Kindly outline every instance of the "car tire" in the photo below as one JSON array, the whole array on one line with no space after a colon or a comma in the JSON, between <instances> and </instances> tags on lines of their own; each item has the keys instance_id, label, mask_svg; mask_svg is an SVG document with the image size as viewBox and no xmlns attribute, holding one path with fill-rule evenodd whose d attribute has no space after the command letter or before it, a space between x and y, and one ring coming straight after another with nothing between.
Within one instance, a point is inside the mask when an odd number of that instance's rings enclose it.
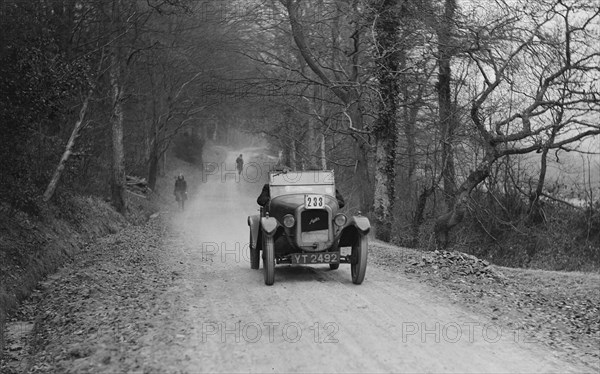
<instances>
[{"instance_id":1,"label":"car tire","mask_svg":"<svg viewBox=\"0 0 600 374\"><path fill-rule=\"evenodd\" d=\"M260 258L259 249L252 246L252 237L250 233L249 244L250 259L251 269L259 269L260 265Z\"/></svg>"},{"instance_id":2,"label":"car tire","mask_svg":"<svg viewBox=\"0 0 600 374\"><path fill-rule=\"evenodd\" d=\"M366 235L360 235L359 239L354 243L352 247L351 258L351 270L352 282L358 285L362 283L364 279L366 271L368 250L368 239Z\"/></svg>"},{"instance_id":3,"label":"car tire","mask_svg":"<svg viewBox=\"0 0 600 374\"><path fill-rule=\"evenodd\" d=\"M272 236L263 235L263 259L264 277L264 281L266 285L273 285L274 281L274 270L275 266L274 249L274 241Z\"/></svg>"},{"instance_id":4,"label":"car tire","mask_svg":"<svg viewBox=\"0 0 600 374\"><path fill-rule=\"evenodd\" d=\"M331 263L329 264L330 270L337 270L339 267L339 263Z\"/></svg>"}]
</instances>

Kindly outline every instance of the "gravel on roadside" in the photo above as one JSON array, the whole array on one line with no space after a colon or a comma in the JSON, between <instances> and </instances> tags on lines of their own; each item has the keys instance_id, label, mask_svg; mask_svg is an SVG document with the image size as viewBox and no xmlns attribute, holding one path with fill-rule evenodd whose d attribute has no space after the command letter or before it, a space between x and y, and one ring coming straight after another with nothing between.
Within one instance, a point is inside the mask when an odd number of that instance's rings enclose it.
<instances>
[{"instance_id":1,"label":"gravel on roadside","mask_svg":"<svg viewBox=\"0 0 600 374\"><path fill-rule=\"evenodd\" d=\"M590 273L548 271L499 267L465 253L441 251L427 252L412 249L396 247L379 241L375 241L370 244L369 263L378 265L395 272L401 272L408 277L425 283L440 291L453 301L489 318L501 327L514 331L523 339L550 347L558 356L567 361L583 363L600 371L600 274Z\"/></svg>"}]
</instances>

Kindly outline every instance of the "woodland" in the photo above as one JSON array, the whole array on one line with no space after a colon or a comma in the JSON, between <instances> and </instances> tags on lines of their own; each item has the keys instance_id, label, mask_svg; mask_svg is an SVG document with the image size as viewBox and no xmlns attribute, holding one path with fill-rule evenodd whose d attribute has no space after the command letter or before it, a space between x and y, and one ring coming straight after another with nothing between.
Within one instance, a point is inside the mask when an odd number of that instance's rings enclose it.
<instances>
[{"instance_id":1,"label":"woodland","mask_svg":"<svg viewBox=\"0 0 600 374\"><path fill-rule=\"evenodd\" d=\"M600 270L600 44L600 7L596 1L562 0L418 0L245 0L0 0L0 211L9 218L20 212L36 218L49 204L68 211L71 195L93 195L107 198L118 213L127 213L126 176L144 177L153 191L169 156L193 161L201 172L204 144L221 144L236 150L264 142L280 163L297 170L317 167L335 170L336 182L348 201L346 210L369 215L377 239L408 247L427 249L454 248L503 265L561 270Z\"/></svg>"}]
</instances>

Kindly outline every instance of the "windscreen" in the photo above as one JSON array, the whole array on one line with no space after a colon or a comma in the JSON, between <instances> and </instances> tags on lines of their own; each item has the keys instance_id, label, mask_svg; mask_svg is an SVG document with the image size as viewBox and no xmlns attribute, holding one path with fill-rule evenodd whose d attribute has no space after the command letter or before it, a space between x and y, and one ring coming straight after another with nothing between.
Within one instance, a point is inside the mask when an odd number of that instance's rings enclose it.
<instances>
[{"instance_id":1,"label":"windscreen","mask_svg":"<svg viewBox=\"0 0 600 374\"><path fill-rule=\"evenodd\" d=\"M282 195L302 193L305 194L323 194L335 196L334 176L333 171L299 171L291 172L286 173L278 172L274 172L270 174L270 192L271 198Z\"/></svg>"}]
</instances>

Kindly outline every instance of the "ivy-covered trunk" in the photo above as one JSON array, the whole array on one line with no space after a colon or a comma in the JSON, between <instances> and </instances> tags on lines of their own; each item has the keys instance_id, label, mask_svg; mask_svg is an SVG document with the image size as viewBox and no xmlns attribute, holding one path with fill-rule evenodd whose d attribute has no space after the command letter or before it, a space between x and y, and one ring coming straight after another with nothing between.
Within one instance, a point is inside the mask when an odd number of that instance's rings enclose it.
<instances>
[{"instance_id":1,"label":"ivy-covered trunk","mask_svg":"<svg viewBox=\"0 0 600 374\"><path fill-rule=\"evenodd\" d=\"M391 239L393 223L393 212L395 196L395 190L397 133L397 99L400 95L397 74L399 64L398 37L397 32L400 20L397 13L397 1L385 0L380 7L377 20L375 26L376 38L379 54L376 58L377 62L377 74L381 99L379 106L378 118L375 123L373 134L375 138L375 171L374 214L377 238L387 241Z\"/></svg>"}]
</instances>

